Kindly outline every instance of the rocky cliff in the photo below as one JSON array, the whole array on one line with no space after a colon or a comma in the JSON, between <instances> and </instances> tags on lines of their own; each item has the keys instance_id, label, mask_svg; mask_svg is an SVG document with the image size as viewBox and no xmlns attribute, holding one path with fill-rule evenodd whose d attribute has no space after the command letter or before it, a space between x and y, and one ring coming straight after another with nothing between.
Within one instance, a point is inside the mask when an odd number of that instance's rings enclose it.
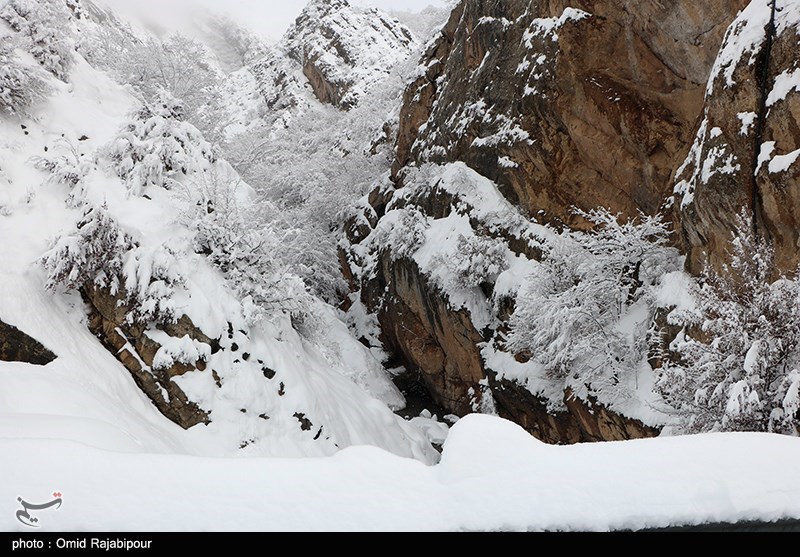
<instances>
[{"instance_id":1,"label":"rocky cliff","mask_svg":"<svg viewBox=\"0 0 800 557\"><path fill-rule=\"evenodd\" d=\"M774 243L778 267L784 272L792 273L800 262L797 249L800 244L800 165L796 163L800 156L800 58L797 53L800 42L800 7L794 3L754 0L739 16L729 30L707 85L705 103L694 143L685 162L677 171L675 197L681 236L692 270L699 273L708 258L716 265L724 260L735 220L742 209L754 219L757 232Z\"/></svg>"},{"instance_id":2,"label":"rocky cliff","mask_svg":"<svg viewBox=\"0 0 800 557\"><path fill-rule=\"evenodd\" d=\"M343 255L358 296L357 310L373 314L381 325L383 343L418 375L439 404L460 415L478 410L494 412L519 422L538 437L553 442L628 438L655 434L659 426L636 412L614 411L592 398L590 387L578 393L553 385L531 384L520 370L529 365L525 356L505 353L502 340L506 321L514 310L514 286L524 280L526 264L539 259L546 233L530 222L564 223L575 228L586 226L573 210L604 206L625 216L662 212L674 187L711 157L725 168L726 160L702 139L706 134L718 141L717 123L704 122L703 114L724 113L731 138L744 127L739 114L757 110L756 92L750 92L750 107L734 108L724 98L729 88L713 88L714 80L737 75L744 91L759 88L747 79L757 64L730 69L720 45L739 32L727 29L747 1L674 2L644 1L634 7L611 1L463 1L456 7L437 39L430 44L405 94L391 177L373 190L363 216L353 219L347 230L351 246ZM695 193L694 202L680 201L681 231L690 254L714 245L710 228L721 238L746 196L721 183L703 186L728 196ZM499 273L456 286L443 283L439 270L459 250L448 247L460 235L498 257ZM773 127L765 126L776 155L793 157L796 115L791 90L772 103ZM788 75L797 62L795 33L777 33L772 47L770 79ZM761 205L789 212L791 187L760 195ZM765 227L791 238L792 221L780 215ZM748 38L769 23L744 11ZM795 8L786 7L775 30L789 29L783 21ZM745 175L754 168L751 157L739 163ZM421 237L411 248L397 236ZM737 55L756 62L757 48ZM683 186L678 191L699 191L700 186ZM438 250L440 259L419 254ZM448 228L446 233L431 232L438 227Z\"/></svg>"},{"instance_id":3,"label":"rocky cliff","mask_svg":"<svg viewBox=\"0 0 800 557\"><path fill-rule=\"evenodd\" d=\"M463 161L504 188L504 194L530 214L545 212L550 216L573 222L572 205L587 209L602 205L627 214L656 212L671 189L671 175L683 159L702 107L706 82L727 26L746 1L715 0L708 2L642 2L633 7L623 3L603 1L464 1L455 9L441 35L423 57L419 78L408 88L403 109L394 172L397 180L403 167L429 162Z\"/></svg>"}]
</instances>

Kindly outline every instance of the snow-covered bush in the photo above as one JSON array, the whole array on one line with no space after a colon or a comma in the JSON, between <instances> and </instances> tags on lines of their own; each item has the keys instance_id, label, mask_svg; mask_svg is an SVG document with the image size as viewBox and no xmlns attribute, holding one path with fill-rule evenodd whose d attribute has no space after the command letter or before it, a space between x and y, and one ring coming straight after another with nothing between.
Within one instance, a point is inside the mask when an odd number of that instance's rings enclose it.
<instances>
[{"instance_id":1,"label":"snow-covered bush","mask_svg":"<svg viewBox=\"0 0 800 557\"><path fill-rule=\"evenodd\" d=\"M77 222L75 230L56 239L52 248L42 257L41 262L47 273L46 287L51 290L62 288L66 290L78 290L90 286L104 289L131 306L127 318L132 322L146 323L151 321L164 322L175 320L175 310L172 298L176 287L184 282L184 276L179 269L177 253L164 244L151 249L138 246L131 236L124 231L105 206L93 206L86 209L81 219Z\"/></svg>"},{"instance_id":2,"label":"snow-covered bush","mask_svg":"<svg viewBox=\"0 0 800 557\"><path fill-rule=\"evenodd\" d=\"M93 167L93 162L81 154L80 150L74 143L62 138L54 146L53 153L47 156L38 156L32 157L31 161L38 170L46 171L49 175L45 183L55 185L59 184L66 185L69 189L67 200L68 206L75 208L82 206L85 201L84 180Z\"/></svg>"},{"instance_id":3,"label":"snow-covered bush","mask_svg":"<svg viewBox=\"0 0 800 557\"><path fill-rule=\"evenodd\" d=\"M15 115L22 114L35 103L42 99L47 94L47 87L44 81L35 74L32 69L23 65L15 55L13 42L8 38L1 38L0 43L0 111Z\"/></svg>"},{"instance_id":4,"label":"snow-covered bush","mask_svg":"<svg viewBox=\"0 0 800 557\"><path fill-rule=\"evenodd\" d=\"M455 255L442 262L451 269L455 285L460 288L470 288L487 284L492 285L497 278L507 267L507 256L508 250L501 241L485 236L475 235L468 237L459 234Z\"/></svg>"},{"instance_id":5,"label":"snow-covered bush","mask_svg":"<svg viewBox=\"0 0 800 557\"><path fill-rule=\"evenodd\" d=\"M392 256L398 259L411 258L423 244L426 238L425 234L430 225L426 216L415 206L411 205L407 207L390 211L379 223L372 237L372 243L379 248L390 247Z\"/></svg>"},{"instance_id":6,"label":"snow-covered bush","mask_svg":"<svg viewBox=\"0 0 800 557\"><path fill-rule=\"evenodd\" d=\"M8 23L12 28L26 38L26 48L35 59L48 71L63 81L67 81L74 62L74 45L69 28L65 25L74 15L63 0L10 0L0 10L0 18Z\"/></svg>"},{"instance_id":7,"label":"snow-covered bush","mask_svg":"<svg viewBox=\"0 0 800 557\"><path fill-rule=\"evenodd\" d=\"M508 347L518 353L525 353L542 366L551 378L568 379L578 385L590 385L595 392L616 385L625 377L636 373L647 359L647 339L656 311L652 290L662 275L678 269L680 262L677 251L667 246L668 230L661 217L640 216L639 220L620 223L615 215L603 209L580 214L596 226L588 232L566 230L554 236L543 260L520 290L515 311L509 322Z\"/></svg>"},{"instance_id":8,"label":"snow-covered bush","mask_svg":"<svg viewBox=\"0 0 800 557\"><path fill-rule=\"evenodd\" d=\"M162 91L155 103L144 105L132 115L125 127L107 149L107 153L118 176L126 182L133 195L140 195L149 186L171 188L175 182L174 177L187 175L206 170L217 159L210 144L206 142L197 128L182 120L184 114L183 107L179 100L166 91Z\"/></svg>"},{"instance_id":9,"label":"snow-covered bush","mask_svg":"<svg viewBox=\"0 0 800 557\"><path fill-rule=\"evenodd\" d=\"M798 391L800 380L800 281L777 275L772 244L754 234L751 218L741 214L732 240L729 263L719 268L707 267L696 293L702 318L696 323L686 323L688 331L681 334L673 346L680 357L679 363L668 363L660 378L658 387L665 399L673 404L683 416L685 430L692 432L719 430L732 431L766 431L796 433L800 424Z\"/></svg>"},{"instance_id":10,"label":"snow-covered bush","mask_svg":"<svg viewBox=\"0 0 800 557\"><path fill-rule=\"evenodd\" d=\"M130 236L121 229L117 221L109 213L106 206L87 207L74 232L58 238L51 249L42 259L42 263L47 272L46 287L51 290L61 287L70 290L79 289L88 284L109 289L115 296L120 290L124 256L135 246Z\"/></svg>"},{"instance_id":11,"label":"snow-covered bush","mask_svg":"<svg viewBox=\"0 0 800 557\"><path fill-rule=\"evenodd\" d=\"M125 254L122 270L127 301L132 307L127 317L130 322L142 323L157 322L174 322L177 316L173 296L177 287L185 284L185 277L180 264L181 258L179 253L166 244L153 247L136 247Z\"/></svg>"}]
</instances>

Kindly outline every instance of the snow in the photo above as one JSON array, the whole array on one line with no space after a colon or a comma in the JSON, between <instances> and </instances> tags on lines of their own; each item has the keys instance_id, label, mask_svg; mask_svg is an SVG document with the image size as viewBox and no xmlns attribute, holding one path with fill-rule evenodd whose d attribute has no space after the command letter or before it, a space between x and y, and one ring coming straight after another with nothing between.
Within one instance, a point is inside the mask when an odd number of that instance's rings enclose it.
<instances>
[{"instance_id":1,"label":"snow","mask_svg":"<svg viewBox=\"0 0 800 557\"><path fill-rule=\"evenodd\" d=\"M744 112L737 115L738 119L742 122L742 127L739 134L745 136L749 134L750 130L754 124L757 117L757 114L753 112Z\"/></svg>"},{"instance_id":2,"label":"snow","mask_svg":"<svg viewBox=\"0 0 800 557\"><path fill-rule=\"evenodd\" d=\"M413 426L423 431L430 442L441 446L445 441L449 433L449 428L447 424L439 421L437 416L432 414L427 410L423 410L420 415L411 419L410 422Z\"/></svg>"},{"instance_id":3,"label":"snow","mask_svg":"<svg viewBox=\"0 0 800 557\"><path fill-rule=\"evenodd\" d=\"M706 135L708 128L708 116L706 115L699 128L694 141L687 157L676 173L676 184L674 188L674 194L681 197L681 209L685 208L693 203L696 186L702 164ZM692 175L687 178L680 179L688 169L692 169Z\"/></svg>"},{"instance_id":4,"label":"snow","mask_svg":"<svg viewBox=\"0 0 800 557\"><path fill-rule=\"evenodd\" d=\"M94 449L80 443L58 440L0 439L0 464L8 481L0 483L0 498L9 509L0 516L0 529L7 531L29 530L17 522L12 511L19 495L30 501L49 500L54 489L64 494L61 509L37 513L42 531L535 531L546 530L601 531L749 520L770 521L800 517L800 482L795 471L800 458L800 439L766 434L719 434L571 446L549 446L535 440L516 425L494 417L475 415L460 420L450 431L440 465L430 467L369 447L350 448L326 459L214 459L167 455L128 454Z\"/></svg>"},{"instance_id":5,"label":"snow","mask_svg":"<svg viewBox=\"0 0 800 557\"><path fill-rule=\"evenodd\" d=\"M777 141L767 141L762 144L757 163L756 174L758 174L763 166L768 163L768 171L772 174L776 174L788 171L791 167L800 157L800 149L781 155L775 155Z\"/></svg>"},{"instance_id":6,"label":"snow","mask_svg":"<svg viewBox=\"0 0 800 557\"><path fill-rule=\"evenodd\" d=\"M758 174L764 163L766 163L770 161L775 150L776 146L776 141L767 141L762 144L760 149L755 172L756 176Z\"/></svg>"},{"instance_id":7,"label":"snow","mask_svg":"<svg viewBox=\"0 0 800 557\"><path fill-rule=\"evenodd\" d=\"M772 158L769 164L769 172L773 174L787 171L800 157L800 149L796 150L784 155L779 155Z\"/></svg>"},{"instance_id":8,"label":"snow","mask_svg":"<svg viewBox=\"0 0 800 557\"><path fill-rule=\"evenodd\" d=\"M577 22L583 19L591 17L590 13L574 8L566 7L560 17L540 18L532 20L529 29L524 32L523 39L523 44L528 48L532 48L532 39L536 37L551 34L553 43L558 40L558 35L554 32L569 22Z\"/></svg>"},{"instance_id":9,"label":"snow","mask_svg":"<svg viewBox=\"0 0 800 557\"><path fill-rule=\"evenodd\" d=\"M755 341L747 352L744 362L743 367L746 373L751 374L755 372L760 357L761 347L761 340Z\"/></svg>"},{"instance_id":10,"label":"snow","mask_svg":"<svg viewBox=\"0 0 800 557\"><path fill-rule=\"evenodd\" d=\"M771 107L781 101L785 100L792 91L800 91L800 68L793 71L786 70L776 77L773 87L766 101L766 106Z\"/></svg>"},{"instance_id":11,"label":"snow","mask_svg":"<svg viewBox=\"0 0 800 557\"><path fill-rule=\"evenodd\" d=\"M770 0L754 0L741 12L726 33L722 49L715 62L707 88L707 95L711 95L714 90L714 84L718 77L722 76L727 87L735 85L733 75L741 60L744 56L749 55L748 65L755 63L759 47L765 39L765 30L770 20Z\"/></svg>"},{"instance_id":12,"label":"snow","mask_svg":"<svg viewBox=\"0 0 800 557\"><path fill-rule=\"evenodd\" d=\"M519 362L511 353L498 349L496 342L492 341L481 348L481 355L487 368L497 372L497 378L511 380L525 388L534 395L541 396L547 404L549 411L561 411L565 409L563 402L564 394L564 380L551 379L542 365L532 360L527 362Z\"/></svg>"},{"instance_id":13,"label":"snow","mask_svg":"<svg viewBox=\"0 0 800 557\"><path fill-rule=\"evenodd\" d=\"M672 324L676 324L685 320L685 316L698 311L697 301L692 291L696 288L693 277L684 271L676 271L664 275L655 292L655 300L657 307L672 309L667 320Z\"/></svg>"}]
</instances>

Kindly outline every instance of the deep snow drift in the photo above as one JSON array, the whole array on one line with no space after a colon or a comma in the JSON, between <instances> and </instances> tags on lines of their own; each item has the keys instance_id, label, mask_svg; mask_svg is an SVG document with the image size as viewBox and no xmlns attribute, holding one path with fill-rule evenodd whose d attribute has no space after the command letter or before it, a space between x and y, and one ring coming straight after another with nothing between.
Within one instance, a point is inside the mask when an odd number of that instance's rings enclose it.
<instances>
[{"instance_id":1,"label":"deep snow drift","mask_svg":"<svg viewBox=\"0 0 800 557\"><path fill-rule=\"evenodd\" d=\"M7 479L0 486L0 530L31 531L13 517L18 496L31 503L51 500L53 491L62 492L63 507L36 513L43 531L63 530L180 531L263 531L477 531L634 529L744 520L775 520L800 517L800 479L796 473L800 458L800 439L766 434L719 434L562 447L541 444L511 422L475 414L456 423L447 439L441 464L431 467L369 447L353 447L325 459L213 459L104 452L71 442L19 440L0 440L0 467Z\"/></svg>"}]
</instances>

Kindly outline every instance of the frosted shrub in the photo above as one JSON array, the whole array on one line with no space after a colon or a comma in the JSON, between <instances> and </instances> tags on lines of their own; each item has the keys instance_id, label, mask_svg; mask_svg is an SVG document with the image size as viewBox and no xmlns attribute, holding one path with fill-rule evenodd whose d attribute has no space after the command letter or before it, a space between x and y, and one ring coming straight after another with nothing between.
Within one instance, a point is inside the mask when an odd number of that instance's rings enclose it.
<instances>
[{"instance_id":1,"label":"frosted shrub","mask_svg":"<svg viewBox=\"0 0 800 557\"><path fill-rule=\"evenodd\" d=\"M778 275L774 260L774 251L770 243L755 235L750 218L741 214L733 237L728 263L719 269L707 266L697 292L698 304L703 318L697 323L685 323L689 329L673 343L681 362L668 364L662 373L658 386L665 399L671 402L682 415L684 430L692 432L719 430L732 431L764 431L796 433L799 424L800 352L800 281Z\"/></svg>"},{"instance_id":2,"label":"frosted shrub","mask_svg":"<svg viewBox=\"0 0 800 557\"><path fill-rule=\"evenodd\" d=\"M145 105L134 113L124 128L108 148L108 155L116 172L127 184L133 195L142 195L145 189L150 186L168 188L175 186L175 178L206 170L216 159L210 144L205 141L201 133L192 124L182 121L183 107L179 100L164 90L153 105Z\"/></svg>"},{"instance_id":3,"label":"frosted shrub","mask_svg":"<svg viewBox=\"0 0 800 557\"><path fill-rule=\"evenodd\" d=\"M507 267L507 249L500 241L484 236L475 236L467 237L459 235L455 255L444 262L452 271L456 286L462 288L468 288L494 283L497 278Z\"/></svg>"},{"instance_id":4,"label":"frosted shrub","mask_svg":"<svg viewBox=\"0 0 800 557\"><path fill-rule=\"evenodd\" d=\"M120 289L120 281L124 255L135 246L132 239L120 228L118 222L108 213L107 206L88 207L73 232L58 238L51 249L41 260L47 272L46 287L51 290L62 287L68 290L76 290L88 284L109 289L112 294L117 294Z\"/></svg>"},{"instance_id":5,"label":"frosted shrub","mask_svg":"<svg viewBox=\"0 0 800 557\"><path fill-rule=\"evenodd\" d=\"M12 28L26 38L26 48L35 59L48 71L63 81L68 81L70 71L74 64L74 46L69 29L65 24L73 15L62 0L10 0L0 11L0 18L8 23Z\"/></svg>"},{"instance_id":6,"label":"frosted shrub","mask_svg":"<svg viewBox=\"0 0 800 557\"><path fill-rule=\"evenodd\" d=\"M651 292L663 274L678 269L680 261L676 250L667 247L668 229L660 217L641 216L638 220L621 223L608 210L596 210L589 213L579 213L596 226L591 232L565 231L554 237L543 260L520 290L516 309L509 323L508 346L513 351L530 354L552 378L567 379L577 385L590 385L596 390L619 383L623 377L635 373L647 358L647 339L656 311ZM617 325L635 306L644 309L642 318L638 319L633 331L624 330Z\"/></svg>"},{"instance_id":7,"label":"frosted shrub","mask_svg":"<svg viewBox=\"0 0 800 557\"><path fill-rule=\"evenodd\" d=\"M34 104L39 101L46 95L47 87L43 80L38 77L32 69L21 64L15 55L12 40L3 37L0 41L0 111L10 114L17 115L22 114Z\"/></svg>"},{"instance_id":8,"label":"frosted shrub","mask_svg":"<svg viewBox=\"0 0 800 557\"><path fill-rule=\"evenodd\" d=\"M164 244L154 247L136 247L125 254L122 271L127 300L131 305L131 310L128 315L129 322L143 323L156 322L174 322L177 316L173 296L177 288L185 283L185 276L180 266L180 255L168 245Z\"/></svg>"},{"instance_id":9,"label":"frosted shrub","mask_svg":"<svg viewBox=\"0 0 800 557\"><path fill-rule=\"evenodd\" d=\"M380 221L378 227L373 235L373 245L379 248L390 247L393 258L411 258L425 241L425 234L429 226L427 218L419 209L413 206L388 212L386 217Z\"/></svg>"},{"instance_id":10,"label":"frosted shrub","mask_svg":"<svg viewBox=\"0 0 800 557\"><path fill-rule=\"evenodd\" d=\"M68 206L76 208L82 206L85 200L84 180L92 168L93 162L82 155L76 145L62 138L55 146L51 155L42 157L38 156L33 157L31 161L37 169L47 172L49 175L46 181L47 184L68 186L69 190L67 201Z\"/></svg>"},{"instance_id":11,"label":"frosted shrub","mask_svg":"<svg viewBox=\"0 0 800 557\"><path fill-rule=\"evenodd\" d=\"M142 248L122 229L105 206L87 208L72 233L63 235L56 239L52 248L43 257L41 262L47 272L46 287L51 290L62 288L66 290L79 290L88 286L105 289L113 296L119 296L121 300L130 305L128 321L146 323L151 321L164 322L175 320L175 309L172 300L176 287L184 282L183 274L179 271L177 254L167 246L158 246L154 248Z\"/></svg>"}]
</instances>

